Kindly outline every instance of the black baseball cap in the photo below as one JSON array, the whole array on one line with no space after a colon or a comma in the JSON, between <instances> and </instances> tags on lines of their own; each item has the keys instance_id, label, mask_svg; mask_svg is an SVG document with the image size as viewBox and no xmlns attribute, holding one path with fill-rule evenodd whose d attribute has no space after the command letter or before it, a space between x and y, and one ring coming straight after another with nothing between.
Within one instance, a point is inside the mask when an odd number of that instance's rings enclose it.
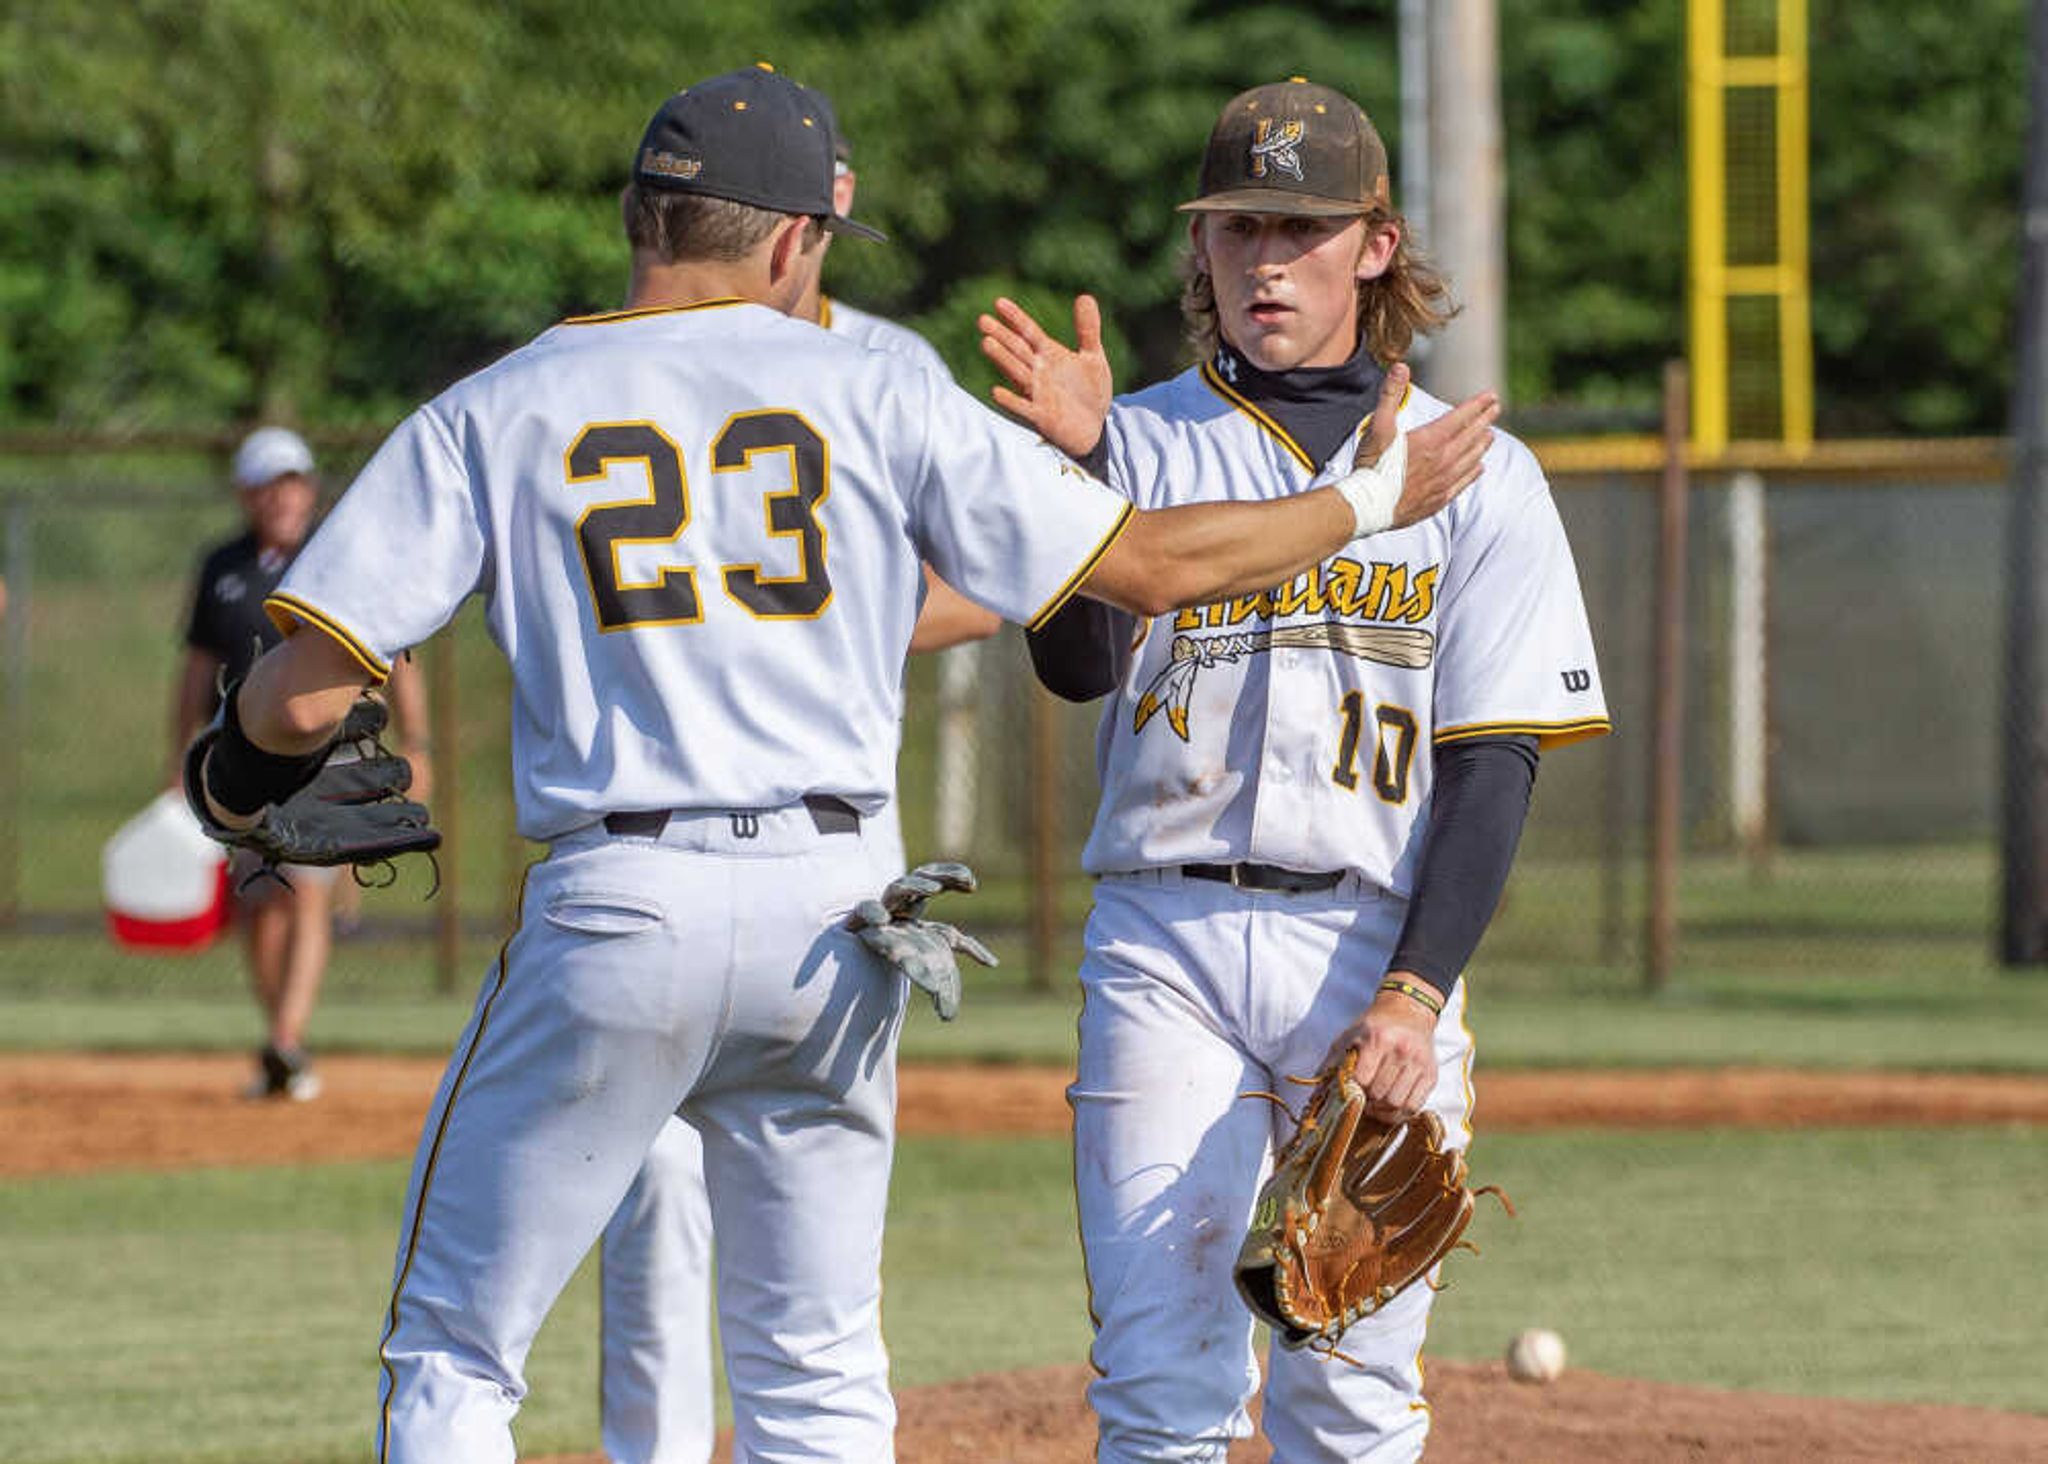
<instances>
[{"instance_id":1,"label":"black baseball cap","mask_svg":"<svg viewBox=\"0 0 2048 1464\"><path fill-rule=\"evenodd\" d=\"M837 119L823 94L782 77L764 62L704 80L670 97L650 120L635 157L634 178L642 187L717 197L781 213L821 218L828 230L883 241L884 233L834 213L832 190Z\"/></svg>"},{"instance_id":2,"label":"black baseball cap","mask_svg":"<svg viewBox=\"0 0 2048 1464\"><path fill-rule=\"evenodd\" d=\"M1338 217L1363 215L1376 206L1390 206L1388 154L1366 112L1342 93L1298 77L1244 91L1227 104L1211 134L1201 171L1198 197L1179 206L1181 211L1266 213Z\"/></svg>"}]
</instances>

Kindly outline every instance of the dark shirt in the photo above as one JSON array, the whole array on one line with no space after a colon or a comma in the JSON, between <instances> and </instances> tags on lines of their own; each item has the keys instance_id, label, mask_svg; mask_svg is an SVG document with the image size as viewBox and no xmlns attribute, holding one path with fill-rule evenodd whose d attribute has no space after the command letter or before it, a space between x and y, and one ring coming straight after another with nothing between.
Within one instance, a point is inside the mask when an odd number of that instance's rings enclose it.
<instances>
[{"instance_id":1,"label":"dark shirt","mask_svg":"<svg viewBox=\"0 0 2048 1464\"><path fill-rule=\"evenodd\" d=\"M262 608L264 599L278 586L293 557L289 552L260 553L254 533L247 533L210 550L200 566L185 636L187 646L214 656L223 663L227 682L242 679L260 654L283 639Z\"/></svg>"}]
</instances>

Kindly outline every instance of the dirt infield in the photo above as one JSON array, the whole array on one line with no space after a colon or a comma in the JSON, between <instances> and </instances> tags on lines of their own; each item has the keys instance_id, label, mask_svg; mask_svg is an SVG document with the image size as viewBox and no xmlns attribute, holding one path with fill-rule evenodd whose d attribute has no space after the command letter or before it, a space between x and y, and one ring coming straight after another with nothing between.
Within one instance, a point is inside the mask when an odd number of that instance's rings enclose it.
<instances>
[{"instance_id":1,"label":"dirt infield","mask_svg":"<svg viewBox=\"0 0 2048 1464\"><path fill-rule=\"evenodd\" d=\"M399 1158L410 1155L441 1068L438 1059L334 1056L321 1062L326 1093L311 1105L248 1103L237 1095L249 1075L247 1059L230 1055L0 1055L0 1176L134 1169ZM1659 1072L1498 1071L1479 1077L1477 1123L1486 1132L1578 1127L1820 1126L2048 1123L2048 1079L2038 1077L1714 1069ZM1062 1068L908 1064L900 1082L901 1129L906 1134L1065 1134L1068 1123Z\"/></svg>"},{"instance_id":2,"label":"dirt infield","mask_svg":"<svg viewBox=\"0 0 2048 1464\"><path fill-rule=\"evenodd\" d=\"M1573 1372L1546 1388L1512 1384L1499 1366L1431 1365L1428 1376L1436 1417L1430 1464L1733 1460L1762 1464L1905 1460L1981 1464L2048 1459L2048 1418L1983 1410L1807 1399L1676 1386ZM313 1104L250 1103L239 1098L248 1063L238 1056L0 1055L0 1176L394 1158L409 1156L440 1071L438 1060L336 1056L321 1063L326 1092ZM1549 1128L2048 1123L2048 1078L1729 1070L1666 1072L1505 1071L1481 1074L1479 1125L1490 1132ZM903 1464L1066 1464L1091 1457L1093 1432L1084 1399L1085 1368L1065 1367L976 1378L902 1392L898 1455ZM906 1134L1065 1134L1068 1120L1063 1069L906 1065L901 1078L901 1127ZM1231 1464L1265 1464L1269 1452L1256 1440L1232 1448ZM602 1464L590 1455L553 1464Z\"/></svg>"},{"instance_id":3,"label":"dirt infield","mask_svg":"<svg viewBox=\"0 0 2048 1464\"><path fill-rule=\"evenodd\" d=\"M1427 1382L1435 1413L1427 1464L1651 1464L1655 1461L1738 1461L1742 1464L1904 1464L2016 1464L2048 1458L2048 1418L1986 1410L1825 1400L1669 1385L1574 1372L1544 1387L1513 1383L1501 1365L1431 1364ZM979 1377L900 1392L896 1458L905 1464L1070 1464L1093 1457L1093 1427L1083 1397L1087 1371L1077 1365ZM1271 1451L1259 1440L1232 1447L1229 1464L1267 1464ZM539 1460L535 1464L604 1464L598 1454ZM721 1439L716 1460L729 1461L729 1439Z\"/></svg>"}]
</instances>

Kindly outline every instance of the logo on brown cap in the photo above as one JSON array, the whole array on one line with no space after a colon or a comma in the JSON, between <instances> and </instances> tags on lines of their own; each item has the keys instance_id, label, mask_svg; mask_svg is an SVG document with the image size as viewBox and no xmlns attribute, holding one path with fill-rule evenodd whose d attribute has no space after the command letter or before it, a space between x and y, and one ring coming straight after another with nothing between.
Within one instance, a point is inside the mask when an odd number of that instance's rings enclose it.
<instances>
[{"instance_id":1,"label":"logo on brown cap","mask_svg":"<svg viewBox=\"0 0 2048 1464\"><path fill-rule=\"evenodd\" d=\"M1269 167L1298 181L1305 179L1298 147L1304 136L1304 124L1298 120L1290 120L1280 125L1276 131L1272 117L1261 117L1257 122L1250 148L1249 176L1256 179L1267 178Z\"/></svg>"},{"instance_id":2,"label":"logo on brown cap","mask_svg":"<svg viewBox=\"0 0 2048 1464\"><path fill-rule=\"evenodd\" d=\"M1180 207L1193 213L1234 211L1353 218L1389 204L1387 155L1383 143L1362 108L1338 91L1297 77L1244 91L1227 104L1212 131L1202 164L1197 196Z\"/></svg>"}]
</instances>

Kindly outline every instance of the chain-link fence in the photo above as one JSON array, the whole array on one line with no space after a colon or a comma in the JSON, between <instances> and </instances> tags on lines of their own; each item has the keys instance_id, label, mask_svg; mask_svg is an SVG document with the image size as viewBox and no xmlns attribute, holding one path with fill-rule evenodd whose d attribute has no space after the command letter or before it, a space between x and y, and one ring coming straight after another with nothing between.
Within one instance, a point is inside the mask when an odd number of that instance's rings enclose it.
<instances>
[{"instance_id":1,"label":"chain-link fence","mask_svg":"<svg viewBox=\"0 0 2048 1464\"><path fill-rule=\"evenodd\" d=\"M1679 970L1808 973L1989 960L1993 934L2006 493L1995 453L1980 466L1901 478L1894 464L1771 477L1697 475L1691 496ZM44 457L0 480L0 520L10 601L0 640L0 990L65 980L50 939L100 940L99 852L106 837L166 783L174 683L192 577L201 548L235 531L237 510L219 463L201 454L164 454L126 460ZM1546 755L1508 900L1479 957L1492 983L1633 985L1641 959L1648 815L1655 496L1646 475L1579 472L1554 476L1600 650L1615 735ZM900 804L909 854L967 856L990 884L976 917L1018 941L1036 908L1051 909L1065 932L1049 964L1063 961L1089 897L1077 858L1094 810L1094 710L1053 703L1034 688L1019 633L912 664ZM435 763L459 785L435 810L452 835L443 893L426 904L424 870L365 902L370 932L423 943L452 929L486 943L507 927L527 849L510 830L506 674L473 606L423 653L438 691ZM328 481L345 482L352 455L328 452ZM1041 905L1032 884L1050 869L1058 886Z\"/></svg>"}]
</instances>

